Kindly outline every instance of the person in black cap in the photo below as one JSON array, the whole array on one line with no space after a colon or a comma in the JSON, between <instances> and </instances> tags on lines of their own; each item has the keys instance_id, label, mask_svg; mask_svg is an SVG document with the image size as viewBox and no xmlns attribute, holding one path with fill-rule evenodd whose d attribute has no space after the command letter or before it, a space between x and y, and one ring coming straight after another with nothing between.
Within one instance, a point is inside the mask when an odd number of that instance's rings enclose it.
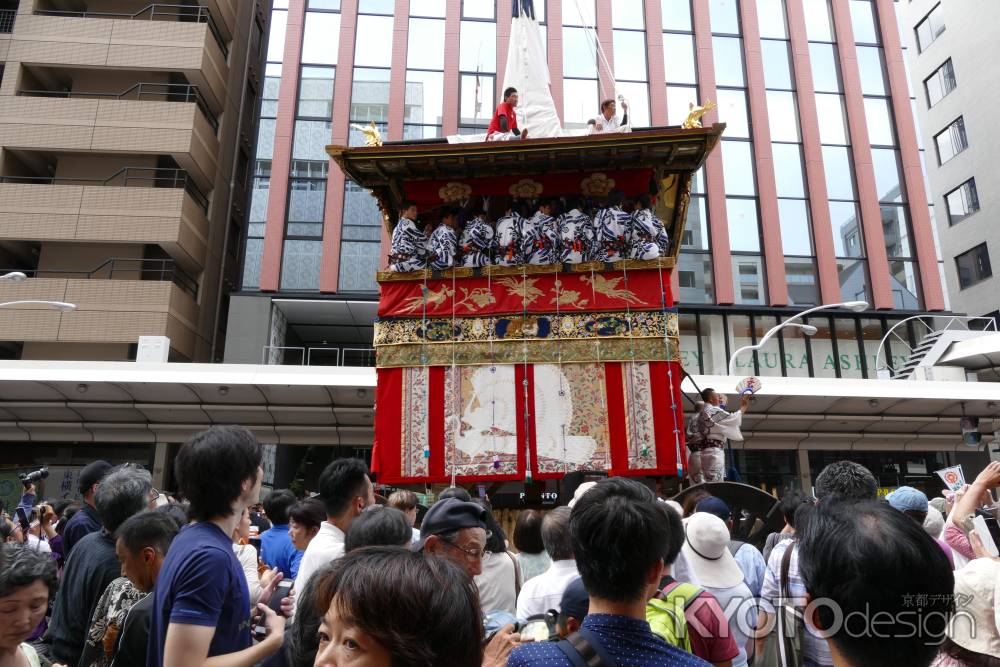
<instances>
[{"instance_id":1,"label":"person in black cap","mask_svg":"<svg viewBox=\"0 0 1000 667\"><path fill-rule=\"evenodd\" d=\"M581 578L575 578L566 588L561 599L559 612L557 617L556 628L560 639L565 639L577 631L580 627L589 610L589 595Z\"/></svg>"},{"instance_id":2,"label":"person in black cap","mask_svg":"<svg viewBox=\"0 0 1000 667\"><path fill-rule=\"evenodd\" d=\"M486 528L486 509L477 503L465 502L452 497L435 503L424 517L421 527L421 539L412 546L414 551L423 551L428 554L447 557L462 567L473 577L482 572L482 561L489 535Z\"/></svg>"},{"instance_id":3,"label":"person in black cap","mask_svg":"<svg viewBox=\"0 0 1000 667\"><path fill-rule=\"evenodd\" d=\"M79 476L79 490L84 502L82 509L71 518L63 532L64 557L67 561L73 547L80 539L89 534L101 530L103 525L95 506L94 496L102 478L112 469L112 465L105 460L97 460L84 467Z\"/></svg>"}]
</instances>

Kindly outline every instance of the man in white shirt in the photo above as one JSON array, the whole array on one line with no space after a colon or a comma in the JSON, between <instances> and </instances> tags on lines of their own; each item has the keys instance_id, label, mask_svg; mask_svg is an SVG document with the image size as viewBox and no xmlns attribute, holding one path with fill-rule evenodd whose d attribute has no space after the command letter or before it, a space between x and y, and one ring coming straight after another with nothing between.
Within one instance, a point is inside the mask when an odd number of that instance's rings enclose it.
<instances>
[{"instance_id":1,"label":"man in white shirt","mask_svg":"<svg viewBox=\"0 0 1000 667\"><path fill-rule=\"evenodd\" d=\"M628 103L622 100L623 115L620 118L617 114L617 105L615 99L607 99L602 102L601 107L601 112L597 117L591 133L596 134L602 134L626 132L631 132L630 120L628 113Z\"/></svg>"},{"instance_id":2,"label":"man in white shirt","mask_svg":"<svg viewBox=\"0 0 1000 667\"><path fill-rule=\"evenodd\" d=\"M541 529L543 544L552 561L550 568L544 573L533 578L524 584L517 599L517 618L523 621L533 616L546 613L550 609L559 610L562 597L567 586L574 580L580 577L575 560L570 537L569 522L571 510L567 507L559 507L546 514L543 520Z\"/></svg>"},{"instance_id":3,"label":"man in white shirt","mask_svg":"<svg viewBox=\"0 0 1000 667\"><path fill-rule=\"evenodd\" d=\"M295 582L295 590L302 591L310 577L320 568L343 555L345 534L352 521L368 506L374 504L374 488L369 478L367 465L360 459L353 458L335 460L326 467L319 478L319 499L325 504L328 517L321 525L318 533L309 544L302 558Z\"/></svg>"}]
</instances>

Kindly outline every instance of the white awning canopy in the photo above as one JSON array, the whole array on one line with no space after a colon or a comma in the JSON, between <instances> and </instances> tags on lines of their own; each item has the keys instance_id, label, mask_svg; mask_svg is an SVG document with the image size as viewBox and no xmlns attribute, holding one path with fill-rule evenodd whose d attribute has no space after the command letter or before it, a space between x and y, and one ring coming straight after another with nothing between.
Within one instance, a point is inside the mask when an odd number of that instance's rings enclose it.
<instances>
[{"instance_id":1,"label":"white awning canopy","mask_svg":"<svg viewBox=\"0 0 1000 667\"><path fill-rule=\"evenodd\" d=\"M236 365L232 364L142 364L127 362L78 362L0 361L0 441L178 442L214 424L242 424L254 430L262 441L282 444L371 445L373 436L374 368Z\"/></svg>"},{"instance_id":2,"label":"white awning canopy","mask_svg":"<svg viewBox=\"0 0 1000 667\"><path fill-rule=\"evenodd\" d=\"M125 362L0 361L0 442L178 442L214 424L243 424L254 430L263 442L293 445L371 445L373 437L375 372L373 368L200 364L144 364ZM980 383L763 377L763 385L743 423L744 442L733 445L753 449L789 449L963 451L959 420L962 414L979 417L982 432L992 434L992 421L1000 412L1000 384ZM696 376L682 387L693 398L697 387L713 387L735 399L736 377ZM685 411L691 413L691 402L685 402Z\"/></svg>"},{"instance_id":3,"label":"white awning canopy","mask_svg":"<svg viewBox=\"0 0 1000 667\"><path fill-rule=\"evenodd\" d=\"M743 433L746 440L733 446L754 449L909 450L937 451L969 450L962 442L959 420L964 415L978 417L985 441L992 437L992 420L1000 414L1000 384L967 382L929 382L889 380L761 377L762 386L744 420ZM734 390L737 378L722 376L693 376L699 388L711 387L729 395L730 409L737 400ZM688 378L682 386L692 397L697 390Z\"/></svg>"}]
</instances>

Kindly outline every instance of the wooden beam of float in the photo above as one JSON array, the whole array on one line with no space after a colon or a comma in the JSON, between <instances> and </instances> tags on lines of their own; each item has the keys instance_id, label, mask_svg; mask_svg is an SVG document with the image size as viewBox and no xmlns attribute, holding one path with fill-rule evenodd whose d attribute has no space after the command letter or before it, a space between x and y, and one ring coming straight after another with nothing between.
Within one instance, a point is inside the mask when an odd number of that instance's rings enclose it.
<instances>
[{"instance_id":1,"label":"wooden beam of float","mask_svg":"<svg viewBox=\"0 0 1000 667\"><path fill-rule=\"evenodd\" d=\"M639 184L645 186L651 180L657 192L655 212L670 232L672 260L676 260L686 220L692 177L718 143L726 125L717 123L710 127L686 129L679 127L640 130L629 133L458 144L441 142L393 143L380 146L350 148L336 145L327 146L327 152L350 180L370 190L377 201L390 234L396 222L399 203L417 191L425 194L430 188L439 206L460 199L499 192L486 192L485 187L495 190L501 182L506 190L508 180L514 179L509 192L525 198L574 194L607 194L602 185L613 185L614 178L599 177L617 173L619 181L642 174ZM590 176L595 190L583 193L576 182L569 180L575 175ZM539 190L544 179L574 185L565 191Z\"/></svg>"}]
</instances>

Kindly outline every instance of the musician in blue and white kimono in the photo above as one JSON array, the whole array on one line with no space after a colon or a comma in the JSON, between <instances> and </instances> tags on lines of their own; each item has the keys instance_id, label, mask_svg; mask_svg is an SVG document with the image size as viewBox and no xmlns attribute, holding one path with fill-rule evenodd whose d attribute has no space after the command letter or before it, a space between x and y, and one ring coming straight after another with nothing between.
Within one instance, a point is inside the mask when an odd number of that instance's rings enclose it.
<instances>
[{"instance_id":1,"label":"musician in blue and white kimono","mask_svg":"<svg viewBox=\"0 0 1000 667\"><path fill-rule=\"evenodd\" d=\"M512 204L506 211L505 215L496 221L494 254L493 264L503 266L514 266L523 264L523 258L521 246L521 230L523 223L523 219Z\"/></svg>"},{"instance_id":2,"label":"musician in blue and white kimono","mask_svg":"<svg viewBox=\"0 0 1000 667\"><path fill-rule=\"evenodd\" d=\"M663 229L663 225L652 214L650 197L644 193L636 199L635 209L631 217L629 235L629 258L635 260L653 260L661 256L659 246L657 242L659 235Z\"/></svg>"},{"instance_id":3,"label":"musician in blue and white kimono","mask_svg":"<svg viewBox=\"0 0 1000 667\"><path fill-rule=\"evenodd\" d=\"M417 205L413 201L405 200L400 204L399 213L399 219L392 233L389 260L391 271L402 272L416 271L425 269L427 264L427 235L417 226Z\"/></svg>"},{"instance_id":4,"label":"musician in blue and white kimono","mask_svg":"<svg viewBox=\"0 0 1000 667\"><path fill-rule=\"evenodd\" d=\"M521 248L525 263L535 265L547 265L556 263L560 261L559 237L556 220L553 216L554 206L552 200L544 199L539 202L537 211L532 217L524 220L521 229Z\"/></svg>"},{"instance_id":5,"label":"musician in blue and white kimono","mask_svg":"<svg viewBox=\"0 0 1000 667\"><path fill-rule=\"evenodd\" d=\"M479 210L464 225L459 242L462 257L461 266L466 267L483 267L490 264L494 247L494 231L486 216L485 211Z\"/></svg>"},{"instance_id":6,"label":"musician in blue and white kimono","mask_svg":"<svg viewBox=\"0 0 1000 667\"><path fill-rule=\"evenodd\" d=\"M598 210L594 217L594 251L593 260L605 262L615 262L626 258L628 254L627 238L631 225L631 213L624 210L625 197L621 191L616 190L611 192L607 198L605 207Z\"/></svg>"},{"instance_id":7,"label":"musician in blue and white kimono","mask_svg":"<svg viewBox=\"0 0 1000 667\"><path fill-rule=\"evenodd\" d=\"M584 207L579 197L569 196L564 199L566 212L559 216L557 226L561 251L560 261L564 263L575 264L589 261L592 253L594 229L592 217L583 212Z\"/></svg>"},{"instance_id":8,"label":"musician in blue and white kimono","mask_svg":"<svg viewBox=\"0 0 1000 667\"><path fill-rule=\"evenodd\" d=\"M458 240L456 229L458 211L450 207L444 209L440 223L431 234L428 243L428 266L433 270L441 270L454 267L457 258L458 248Z\"/></svg>"}]
</instances>

